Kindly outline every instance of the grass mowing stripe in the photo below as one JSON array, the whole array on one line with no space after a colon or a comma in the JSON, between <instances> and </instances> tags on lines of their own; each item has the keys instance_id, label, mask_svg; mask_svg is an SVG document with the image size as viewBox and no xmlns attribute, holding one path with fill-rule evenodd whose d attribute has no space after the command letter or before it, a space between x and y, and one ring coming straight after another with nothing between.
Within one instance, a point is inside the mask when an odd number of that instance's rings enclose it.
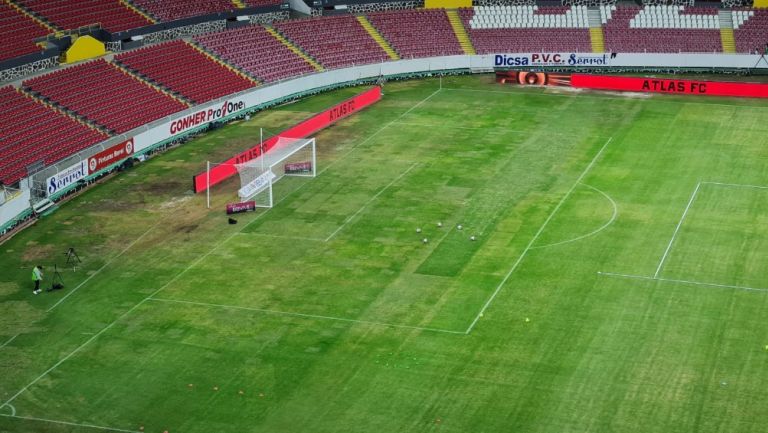
<instances>
[{"instance_id":1,"label":"grass mowing stripe","mask_svg":"<svg viewBox=\"0 0 768 433\"><path fill-rule=\"evenodd\" d=\"M702 182L698 182L696 186L684 211L667 246L665 251L653 276L654 278L658 277L661 270L679 230L698 192Z\"/></svg>"},{"instance_id":2,"label":"grass mowing stripe","mask_svg":"<svg viewBox=\"0 0 768 433\"><path fill-rule=\"evenodd\" d=\"M34 417L11 415L0 415L4 417L32 421L43 422L77 427L81 427L99 430L118 432L127 433L144 433L140 431L122 429L118 428L101 426L89 424L84 424L64 421L47 419Z\"/></svg>"},{"instance_id":3,"label":"grass mowing stripe","mask_svg":"<svg viewBox=\"0 0 768 433\"><path fill-rule=\"evenodd\" d=\"M595 191L604 196L612 204L613 212L610 220L597 229L593 231L575 238L553 243L533 247L530 249L542 249L575 242L595 235L610 226L614 222L618 215L618 207L615 201L608 195L604 192L592 186L582 183L582 185Z\"/></svg>"},{"instance_id":4,"label":"grass mowing stripe","mask_svg":"<svg viewBox=\"0 0 768 433\"><path fill-rule=\"evenodd\" d=\"M768 288L756 288L744 286L710 283L696 281L655 277L636 275L605 272L598 272L598 275L603 275L613 277L632 279L647 280L667 282L711 287L729 289L735 289L747 291L764 292L768 292Z\"/></svg>"},{"instance_id":5,"label":"grass mowing stripe","mask_svg":"<svg viewBox=\"0 0 768 433\"><path fill-rule=\"evenodd\" d=\"M124 249L115 256L107 261L107 262L73 289L47 310L45 312L50 312L66 300L70 296L94 277L100 273L104 269L115 260L120 257L162 222L163 222L163 218L158 221L132 242Z\"/></svg>"},{"instance_id":6,"label":"grass mowing stripe","mask_svg":"<svg viewBox=\"0 0 768 433\"><path fill-rule=\"evenodd\" d=\"M461 335L465 335L464 331L455 331L437 328L423 327L362 320L320 315L299 313L257 308L199 302L161 298L152 298L151 301L160 302L184 304L218 308L259 312L267 314L298 317L312 319L330 320L361 324L416 330Z\"/></svg>"},{"instance_id":7,"label":"grass mowing stripe","mask_svg":"<svg viewBox=\"0 0 768 433\"><path fill-rule=\"evenodd\" d=\"M479 319L490 305L498 294L503 286L511 276L546 227L563 204L581 182L581 181L591 169L613 139L611 136L600 149L574 183L568 191L561 199L553 210L541 226L505 276L488 299L465 332L468 334L472 331Z\"/></svg>"},{"instance_id":8,"label":"grass mowing stripe","mask_svg":"<svg viewBox=\"0 0 768 433\"><path fill-rule=\"evenodd\" d=\"M357 210L354 214L349 217L332 233L323 241L328 242L334 237L350 222L365 209L368 205L374 201L385 191L401 179L406 175L414 168L418 165L418 163L414 163L407 169L385 186L372 197Z\"/></svg>"},{"instance_id":9,"label":"grass mowing stripe","mask_svg":"<svg viewBox=\"0 0 768 433\"><path fill-rule=\"evenodd\" d=\"M213 246L209 251L202 255L181 271L161 287L128 310L102 329L48 369L12 396L0 406L2 407L10 403L32 386L101 335L108 330L124 317L152 298L158 293L163 290L207 257L222 245L227 242L251 224L268 213L269 209L256 217L247 224L243 225L240 229ZM321 174L332 166L337 162L343 159L357 147L373 138L376 135L424 103L439 92L440 88L414 105L398 117L375 132L365 140L357 144L340 158L331 163L317 174ZM278 204L307 184L306 182L276 202Z\"/></svg>"}]
</instances>

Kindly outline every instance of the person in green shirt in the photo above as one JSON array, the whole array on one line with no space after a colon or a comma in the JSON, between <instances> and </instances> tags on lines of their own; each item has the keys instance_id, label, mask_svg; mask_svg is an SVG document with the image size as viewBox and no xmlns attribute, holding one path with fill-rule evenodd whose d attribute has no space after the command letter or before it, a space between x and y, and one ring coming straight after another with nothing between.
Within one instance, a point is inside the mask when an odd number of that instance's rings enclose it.
<instances>
[{"instance_id":1,"label":"person in green shirt","mask_svg":"<svg viewBox=\"0 0 768 433\"><path fill-rule=\"evenodd\" d=\"M33 292L35 295L41 293L40 284L43 278L43 265L38 265L33 268L32 275L32 280L34 283L34 288Z\"/></svg>"}]
</instances>

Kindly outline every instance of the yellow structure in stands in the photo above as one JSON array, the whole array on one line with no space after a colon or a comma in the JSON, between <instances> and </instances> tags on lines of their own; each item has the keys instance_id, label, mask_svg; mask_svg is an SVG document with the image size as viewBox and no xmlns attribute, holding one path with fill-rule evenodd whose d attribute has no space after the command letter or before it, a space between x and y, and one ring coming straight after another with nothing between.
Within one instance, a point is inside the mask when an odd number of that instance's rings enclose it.
<instances>
[{"instance_id":1,"label":"yellow structure in stands","mask_svg":"<svg viewBox=\"0 0 768 433\"><path fill-rule=\"evenodd\" d=\"M753 7L758 8L768 8L768 0L754 0Z\"/></svg>"},{"instance_id":2,"label":"yellow structure in stands","mask_svg":"<svg viewBox=\"0 0 768 433\"><path fill-rule=\"evenodd\" d=\"M76 38L71 46L65 53L63 63L72 63L83 60L99 57L106 54L105 44L91 36L85 35Z\"/></svg>"},{"instance_id":3,"label":"yellow structure in stands","mask_svg":"<svg viewBox=\"0 0 768 433\"><path fill-rule=\"evenodd\" d=\"M450 9L461 8L468 8L472 7L472 0L425 0L425 8L429 9L432 8L446 8Z\"/></svg>"}]
</instances>

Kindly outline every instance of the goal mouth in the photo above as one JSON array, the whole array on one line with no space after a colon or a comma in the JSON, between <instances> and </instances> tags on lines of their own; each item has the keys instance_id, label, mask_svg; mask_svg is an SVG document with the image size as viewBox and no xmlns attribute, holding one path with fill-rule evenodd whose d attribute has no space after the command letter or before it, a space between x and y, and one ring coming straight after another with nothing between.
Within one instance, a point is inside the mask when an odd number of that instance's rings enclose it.
<instances>
[{"instance_id":1,"label":"goal mouth","mask_svg":"<svg viewBox=\"0 0 768 433\"><path fill-rule=\"evenodd\" d=\"M316 147L315 138L301 138L279 137L274 145L268 150L257 157L244 163L235 165L241 181L238 195L241 200L250 200L256 202L256 207L272 207L274 203L272 185L285 176L316 177Z\"/></svg>"}]
</instances>

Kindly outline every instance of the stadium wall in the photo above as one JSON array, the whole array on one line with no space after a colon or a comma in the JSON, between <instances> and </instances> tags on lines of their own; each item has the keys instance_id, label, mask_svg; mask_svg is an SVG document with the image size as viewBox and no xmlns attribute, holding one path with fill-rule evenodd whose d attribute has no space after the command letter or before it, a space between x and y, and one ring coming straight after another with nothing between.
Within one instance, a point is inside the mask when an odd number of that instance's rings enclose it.
<instances>
[{"instance_id":1,"label":"stadium wall","mask_svg":"<svg viewBox=\"0 0 768 433\"><path fill-rule=\"evenodd\" d=\"M762 56L735 54L625 54L619 53L601 54L561 53L499 53L501 54L472 56L460 55L395 61L321 72L255 88L194 107L112 138L52 165L30 176L33 192L31 201L47 198L55 200L77 187L79 181L88 182L111 171L124 162L126 158L112 161L106 166L90 171L88 161L91 157L133 139L133 156L140 156L204 131L214 122L223 122L294 99L340 87L375 82L382 78L400 78L448 73L473 72L487 72L497 69L551 69L577 71L601 69L644 68L697 69L757 69L768 70L768 63ZM5 210L0 216L0 227L9 224ZM59 179L54 190L49 190L50 180L55 177ZM20 214L11 220L25 217Z\"/></svg>"}]
</instances>

